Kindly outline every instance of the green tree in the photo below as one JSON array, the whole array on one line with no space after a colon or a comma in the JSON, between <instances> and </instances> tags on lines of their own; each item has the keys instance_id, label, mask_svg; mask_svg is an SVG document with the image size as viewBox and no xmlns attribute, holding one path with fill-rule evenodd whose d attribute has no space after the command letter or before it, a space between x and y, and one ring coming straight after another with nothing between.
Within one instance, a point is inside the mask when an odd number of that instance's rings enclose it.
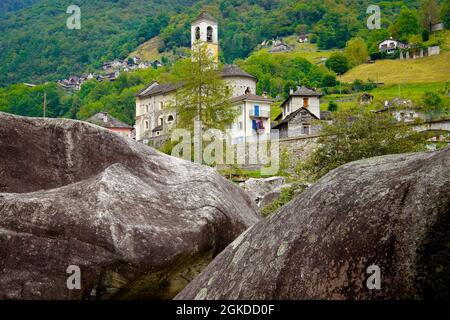
<instances>
[{"instance_id":1,"label":"green tree","mask_svg":"<svg viewBox=\"0 0 450 320\"><path fill-rule=\"evenodd\" d=\"M450 0L444 0L441 6L440 15L442 22L444 22L445 25L448 29L450 25Z\"/></svg>"},{"instance_id":2,"label":"green tree","mask_svg":"<svg viewBox=\"0 0 450 320\"><path fill-rule=\"evenodd\" d=\"M346 56L340 52L336 52L331 55L329 59L325 62L326 67L333 71L337 74L339 75L343 74L349 70L349 62Z\"/></svg>"},{"instance_id":3,"label":"green tree","mask_svg":"<svg viewBox=\"0 0 450 320\"><path fill-rule=\"evenodd\" d=\"M330 101L328 107L328 111L332 112L336 112L338 110L338 106L336 102L332 101Z\"/></svg>"},{"instance_id":4,"label":"green tree","mask_svg":"<svg viewBox=\"0 0 450 320\"><path fill-rule=\"evenodd\" d=\"M349 65L352 67L365 63L369 58L367 46L365 42L362 38L357 37L352 39L348 41L345 50L345 54L349 62Z\"/></svg>"},{"instance_id":5,"label":"green tree","mask_svg":"<svg viewBox=\"0 0 450 320\"><path fill-rule=\"evenodd\" d=\"M430 32L432 31L432 25L439 22L440 16L440 9L436 1L434 0L423 0L419 11L420 23L422 27L426 30Z\"/></svg>"},{"instance_id":6,"label":"green tree","mask_svg":"<svg viewBox=\"0 0 450 320\"><path fill-rule=\"evenodd\" d=\"M412 128L404 123L398 122L388 113L377 114L372 112L355 109L334 113L334 119L333 124L324 123L319 140L319 146L305 162L299 164L296 171L300 175L312 180L316 180L323 176L332 170L344 164L362 159L391 154L419 151L422 147L422 138L414 132Z\"/></svg>"},{"instance_id":7,"label":"green tree","mask_svg":"<svg viewBox=\"0 0 450 320\"><path fill-rule=\"evenodd\" d=\"M415 12L407 8L403 8L400 13L395 22L391 25L390 32L392 35L400 40L407 40L408 36L420 33L419 21Z\"/></svg>"},{"instance_id":8,"label":"green tree","mask_svg":"<svg viewBox=\"0 0 450 320\"><path fill-rule=\"evenodd\" d=\"M322 78L322 79L321 83L322 87L332 87L336 86L337 83L336 76L334 73L326 73Z\"/></svg>"},{"instance_id":9,"label":"green tree","mask_svg":"<svg viewBox=\"0 0 450 320\"><path fill-rule=\"evenodd\" d=\"M206 45L202 44L196 44L193 49L191 59L185 60L185 66L181 72L181 81L183 85L176 93L174 102L168 103L167 108L173 110L177 113L177 127L190 130L192 132L194 128L194 121L201 121L204 130L213 128L223 130L229 127L234 121L237 115L237 110L231 107L230 100L231 94L224 81L221 77L213 58L208 54Z\"/></svg>"}]
</instances>

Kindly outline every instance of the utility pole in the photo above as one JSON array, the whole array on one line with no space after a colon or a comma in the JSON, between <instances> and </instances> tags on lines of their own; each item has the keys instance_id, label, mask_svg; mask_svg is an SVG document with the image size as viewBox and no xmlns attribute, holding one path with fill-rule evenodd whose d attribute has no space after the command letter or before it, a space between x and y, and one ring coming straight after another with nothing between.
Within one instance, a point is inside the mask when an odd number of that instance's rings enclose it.
<instances>
[{"instance_id":1,"label":"utility pole","mask_svg":"<svg viewBox=\"0 0 450 320\"><path fill-rule=\"evenodd\" d=\"M44 92L44 96L43 107L43 117L46 118L46 107L47 103L46 96L46 92Z\"/></svg>"}]
</instances>

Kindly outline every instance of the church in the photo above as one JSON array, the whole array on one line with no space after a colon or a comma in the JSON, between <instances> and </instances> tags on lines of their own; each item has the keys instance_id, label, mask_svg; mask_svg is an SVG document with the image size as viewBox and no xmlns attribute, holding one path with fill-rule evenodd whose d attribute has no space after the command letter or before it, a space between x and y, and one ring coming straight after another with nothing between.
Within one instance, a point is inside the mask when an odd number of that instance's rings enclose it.
<instances>
[{"instance_id":1,"label":"church","mask_svg":"<svg viewBox=\"0 0 450 320\"><path fill-rule=\"evenodd\" d=\"M271 124L270 115L270 108L272 100L256 94L257 78L246 72L236 65L226 65L222 68L221 75L232 93L231 100L231 106L240 110L240 114L230 128L231 140L236 143L254 141L258 139L266 139L270 137ZM161 84L155 81L150 84L136 95L136 140L146 142L151 140L156 147L167 140L171 129L175 126L178 115L164 107L171 101L174 101L176 91L181 87L181 83ZM208 51L218 64L219 56L218 21L207 12L202 12L191 25L191 46L200 41L207 44Z\"/></svg>"}]
</instances>

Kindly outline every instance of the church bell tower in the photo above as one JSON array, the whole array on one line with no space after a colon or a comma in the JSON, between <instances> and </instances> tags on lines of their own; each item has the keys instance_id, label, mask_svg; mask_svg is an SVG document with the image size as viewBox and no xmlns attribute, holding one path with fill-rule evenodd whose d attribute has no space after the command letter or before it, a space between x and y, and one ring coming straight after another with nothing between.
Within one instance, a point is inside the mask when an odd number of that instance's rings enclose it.
<instances>
[{"instance_id":1,"label":"church bell tower","mask_svg":"<svg viewBox=\"0 0 450 320\"><path fill-rule=\"evenodd\" d=\"M218 30L218 22L213 16L206 12L202 12L194 21L191 26L191 48L193 48L196 43L206 43L208 52L213 58L216 64L218 64L219 60Z\"/></svg>"}]
</instances>

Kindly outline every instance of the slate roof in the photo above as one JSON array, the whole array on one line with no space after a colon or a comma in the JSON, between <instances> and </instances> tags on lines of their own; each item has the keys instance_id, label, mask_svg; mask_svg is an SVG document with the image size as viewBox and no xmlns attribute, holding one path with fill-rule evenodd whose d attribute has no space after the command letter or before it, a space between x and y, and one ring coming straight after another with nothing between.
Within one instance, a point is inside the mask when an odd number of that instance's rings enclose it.
<instances>
[{"instance_id":1,"label":"slate roof","mask_svg":"<svg viewBox=\"0 0 450 320\"><path fill-rule=\"evenodd\" d=\"M263 102L272 102L274 101L268 98L252 94L246 94L240 96L234 97L230 99L230 102L233 103L241 101L249 100Z\"/></svg>"},{"instance_id":2,"label":"slate roof","mask_svg":"<svg viewBox=\"0 0 450 320\"><path fill-rule=\"evenodd\" d=\"M291 98L292 97L319 97L319 98L323 96L323 94L316 91L312 89L302 86L296 90L296 91L289 95L289 96L281 105L282 108Z\"/></svg>"},{"instance_id":3,"label":"slate roof","mask_svg":"<svg viewBox=\"0 0 450 320\"><path fill-rule=\"evenodd\" d=\"M159 84L156 82L152 82L151 84L147 86L136 95L136 96L140 98L154 96L152 95L157 95L166 94L175 91L183 86L181 82L165 84ZM148 88L153 85L153 86L149 91L148 89Z\"/></svg>"},{"instance_id":4,"label":"slate roof","mask_svg":"<svg viewBox=\"0 0 450 320\"><path fill-rule=\"evenodd\" d=\"M221 76L225 78L228 77L244 77L251 78L256 80L258 79L254 76L248 73L243 70L238 66L234 64L230 64L224 66L221 73Z\"/></svg>"},{"instance_id":5,"label":"slate roof","mask_svg":"<svg viewBox=\"0 0 450 320\"><path fill-rule=\"evenodd\" d=\"M119 128L133 129L134 128L128 125L129 124L124 123L109 115L109 114L105 112L101 112L99 113L98 113L86 120L88 122L102 127L110 129ZM105 122L105 118L106 116L106 120Z\"/></svg>"},{"instance_id":6,"label":"slate roof","mask_svg":"<svg viewBox=\"0 0 450 320\"><path fill-rule=\"evenodd\" d=\"M217 21L212 15L205 11L202 11L193 22L196 22L200 20L206 20L211 21L217 23Z\"/></svg>"},{"instance_id":7,"label":"slate roof","mask_svg":"<svg viewBox=\"0 0 450 320\"><path fill-rule=\"evenodd\" d=\"M302 86L301 86L290 96L303 96L316 97L320 97L324 95L312 89Z\"/></svg>"},{"instance_id":8,"label":"slate roof","mask_svg":"<svg viewBox=\"0 0 450 320\"><path fill-rule=\"evenodd\" d=\"M283 124L290 122L293 119L303 110L307 111L312 117L318 120L320 120L317 116L312 113L307 109L302 107L302 108L299 109L295 111L290 114L283 120L274 127L274 130Z\"/></svg>"}]
</instances>

